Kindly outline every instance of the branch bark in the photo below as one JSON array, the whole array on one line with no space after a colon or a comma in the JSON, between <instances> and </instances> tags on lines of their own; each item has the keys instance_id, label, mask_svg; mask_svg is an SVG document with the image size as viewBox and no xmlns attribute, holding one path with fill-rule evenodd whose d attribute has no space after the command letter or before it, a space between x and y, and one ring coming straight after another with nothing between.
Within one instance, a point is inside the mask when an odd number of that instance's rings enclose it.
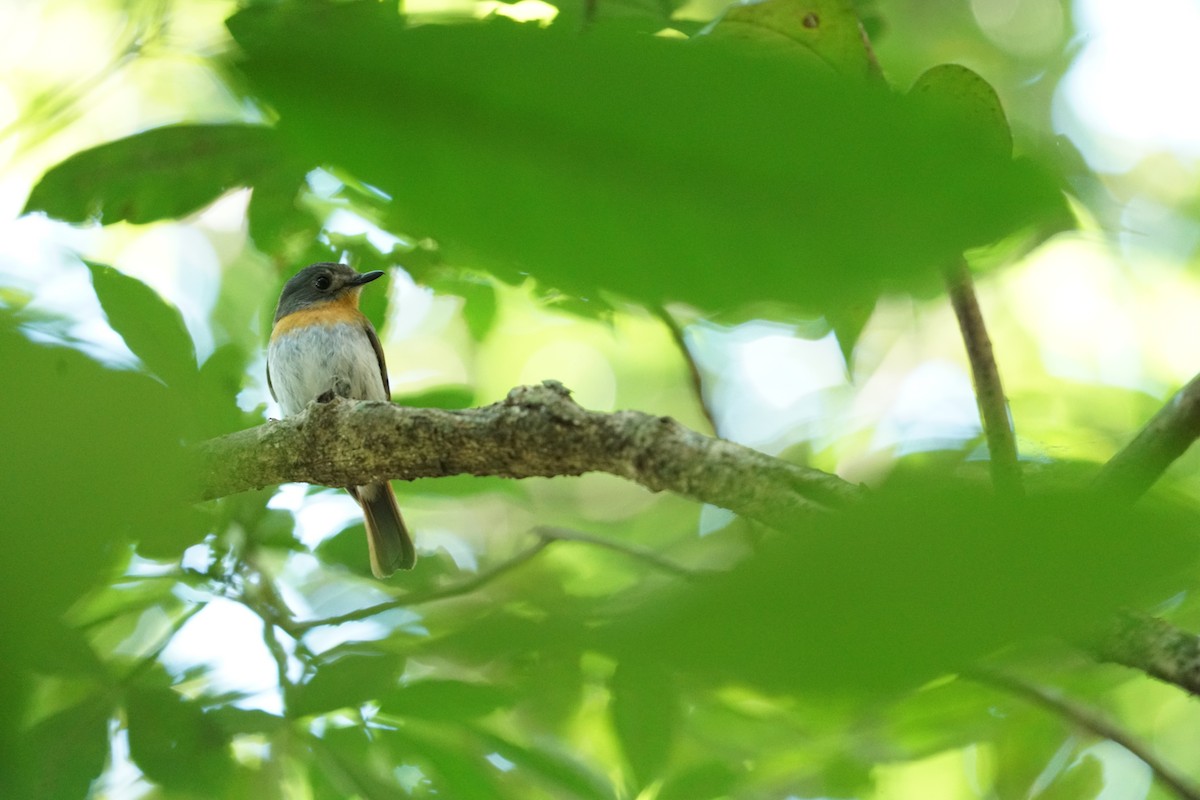
<instances>
[{"instance_id":1,"label":"branch bark","mask_svg":"<svg viewBox=\"0 0 1200 800\"><path fill-rule=\"evenodd\" d=\"M1007 403L994 355L970 274L965 261L960 258L944 271L950 300L958 321L971 369L981 420L988 445L990 469L995 490L1001 495L1018 496L1023 493L1021 468L1018 458L1015 438L1008 411Z\"/></svg>"},{"instance_id":2,"label":"branch bark","mask_svg":"<svg viewBox=\"0 0 1200 800\"><path fill-rule=\"evenodd\" d=\"M694 432L671 419L633 411L606 413L587 411L576 404L562 385L549 380L541 385L515 387L503 401L486 407L453 411L405 408L388 403L335 400L326 404L312 404L299 415L201 443L197 448L203 482L197 496L208 499L285 482L305 482L330 486L359 485L373 481L472 474L514 478L572 476L597 471L624 477L654 491L669 491L700 502L710 503L769 524L786 523L807 512L843 506L859 498L863 490L831 474L794 465L749 448Z\"/></svg>"},{"instance_id":3,"label":"branch bark","mask_svg":"<svg viewBox=\"0 0 1200 800\"><path fill-rule=\"evenodd\" d=\"M1161 476L1174 461L1183 455L1200 435L1200 375L1197 375L1170 400L1147 424L1138 435L1109 461L1094 480L1094 487L1099 491L1116 494L1132 502L1146 492Z\"/></svg>"},{"instance_id":4,"label":"branch bark","mask_svg":"<svg viewBox=\"0 0 1200 800\"><path fill-rule=\"evenodd\" d=\"M1135 611L1126 611L1115 618L1110 628L1101 639L1087 648L1097 660L1120 664L1143 672L1162 681L1178 686L1196 696L1200 696L1200 636L1178 628L1166 621Z\"/></svg>"}]
</instances>

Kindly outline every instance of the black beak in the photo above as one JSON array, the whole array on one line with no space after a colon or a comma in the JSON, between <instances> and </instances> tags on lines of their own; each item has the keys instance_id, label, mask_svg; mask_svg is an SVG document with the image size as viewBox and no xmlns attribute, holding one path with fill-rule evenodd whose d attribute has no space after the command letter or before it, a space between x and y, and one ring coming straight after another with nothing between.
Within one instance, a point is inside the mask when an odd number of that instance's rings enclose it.
<instances>
[{"instance_id":1,"label":"black beak","mask_svg":"<svg viewBox=\"0 0 1200 800\"><path fill-rule=\"evenodd\" d=\"M386 273L377 270L365 273L362 273L348 281L347 285L352 286L360 286L375 280L383 276Z\"/></svg>"}]
</instances>

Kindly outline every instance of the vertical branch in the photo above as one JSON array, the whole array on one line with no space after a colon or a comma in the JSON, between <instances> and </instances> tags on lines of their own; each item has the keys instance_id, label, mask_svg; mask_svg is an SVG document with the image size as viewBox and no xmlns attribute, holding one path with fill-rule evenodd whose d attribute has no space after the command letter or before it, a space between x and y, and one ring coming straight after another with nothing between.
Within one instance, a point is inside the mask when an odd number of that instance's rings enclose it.
<instances>
[{"instance_id":1,"label":"vertical branch","mask_svg":"<svg viewBox=\"0 0 1200 800\"><path fill-rule=\"evenodd\" d=\"M950 300L957 318L971 368L978 406L989 450L992 479L996 491L1001 495L1017 496L1023 493L1022 477L1018 460L1015 437L1009 418L1007 404L991 344L965 260L960 258L944 270Z\"/></svg>"},{"instance_id":2,"label":"vertical branch","mask_svg":"<svg viewBox=\"0 0 1200 800\"><path fill-rule=\"evenodd\" d=\"M695 396L705 418L708 422L714 435L719 435L715 417L709 407L705 396L702 377L685 339L683 328L665 307L660 305L654 311L667 328L684 359L688 367Z\"/></svg>"}]
</instances>

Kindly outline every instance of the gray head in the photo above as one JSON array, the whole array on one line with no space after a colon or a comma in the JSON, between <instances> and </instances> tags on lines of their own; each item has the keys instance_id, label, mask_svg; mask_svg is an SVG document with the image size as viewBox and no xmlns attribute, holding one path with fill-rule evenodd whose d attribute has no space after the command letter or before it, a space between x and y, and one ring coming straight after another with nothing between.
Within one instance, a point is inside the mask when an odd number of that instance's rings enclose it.
<instances>
[{"instance_id":1,"label":"gray head","mask_svg":"<svg viewBox=\"0 0 1200 800\"><path fill-rule=\"evenodd\" d=\"M382 276L383 271L374 271L361 274L346 265L331 263L317 263L303 269L290 279L283 288L274 318L275 322L291 313L316 305L341 300L357 308L357 297L362 286Z\"/></svg>"}]
</instances>

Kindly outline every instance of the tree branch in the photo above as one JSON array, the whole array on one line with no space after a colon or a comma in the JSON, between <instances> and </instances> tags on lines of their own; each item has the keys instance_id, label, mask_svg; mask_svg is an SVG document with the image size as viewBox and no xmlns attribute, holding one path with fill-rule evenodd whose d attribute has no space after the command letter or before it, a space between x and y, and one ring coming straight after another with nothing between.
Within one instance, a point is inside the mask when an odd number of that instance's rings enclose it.
<instances>
[{"instance_id":1,"label":"tree branch","mask_svg":"<svg viewBox=\"0 0 1200 800\"><path fill-rule=\"evenodd\" d=\"M994 487L999 494L1011 496L1023 494L1021 469L1006 400L997 365L970 274L965 261L960 258L944 271L949 297L958 321L971 369L981 419L988 445L990 468Z\"/></svg>"},{"instance_id":2,"label":"tree branch","mask_svg":"<svg viewBox=\"0 0 1200 800\"><path fill-rule=\"evenodd\" d=\"M1148 745L1110 721L1094 710L1061 696L1057 693L1012 675L988 669L977 669L963 674L968 678L1003 690L1041 706L1061 716L1077 726L1116 743L1143 761L1161 783L1186 800L1200 800L1200 788L1185 775L1162 760L1150 749Z\"/></svg>"},{"instance_id":3,"label":"tree branch","mask_svg":"<svg viewBox=\"0 0 1200 800\"><path fill-rule=\"evenodd\" d=\"M654 491L668 491L771 524L793 521L799 513L844 506L861 496L863 490L831 474L794 465L743 446L699 434L668 418L628 410L607 414L585 410L572 401L566 388L550 380L539 386L515 387L503 401L486 407L453 411L404 408L389 403L334 400L326 404L312 404L299 415L204 442L196 447L203 483L197 495L209 499L282 482L305 482L330 486L360 485L372 481L471 474L518 478L575 475L598 471L624 477Z\"/></svg>"},{"instance_id":4,"label":"tree branch","mask_svg":"<svg viewBox=\"0 0 1200 800\"><path fill-rule=\"evenodd\" d=\"M1093 486L1106 494L1114 493L1132 502L1146 492L1176 459L1183 455L1200 435L1200 375L1197 375L1172 398L1147 424L1138 435L1109 461L1095 479Z\"/></svg>"},{"instance_id":5,"label":"tree branch","mask_svg":"<svg viewBox=\"0 0 1200 800\"><path fill-rule=\"evenodd\" d=\"M1136 669L1165 682L1175 685L1200 697L1200 636L1180 629L1168 622L1139 612L1128 610L1115 617L1110 628L1100 640L1086 647L1097 660L1121 664Z\"/></svg>"}]
</instances>

